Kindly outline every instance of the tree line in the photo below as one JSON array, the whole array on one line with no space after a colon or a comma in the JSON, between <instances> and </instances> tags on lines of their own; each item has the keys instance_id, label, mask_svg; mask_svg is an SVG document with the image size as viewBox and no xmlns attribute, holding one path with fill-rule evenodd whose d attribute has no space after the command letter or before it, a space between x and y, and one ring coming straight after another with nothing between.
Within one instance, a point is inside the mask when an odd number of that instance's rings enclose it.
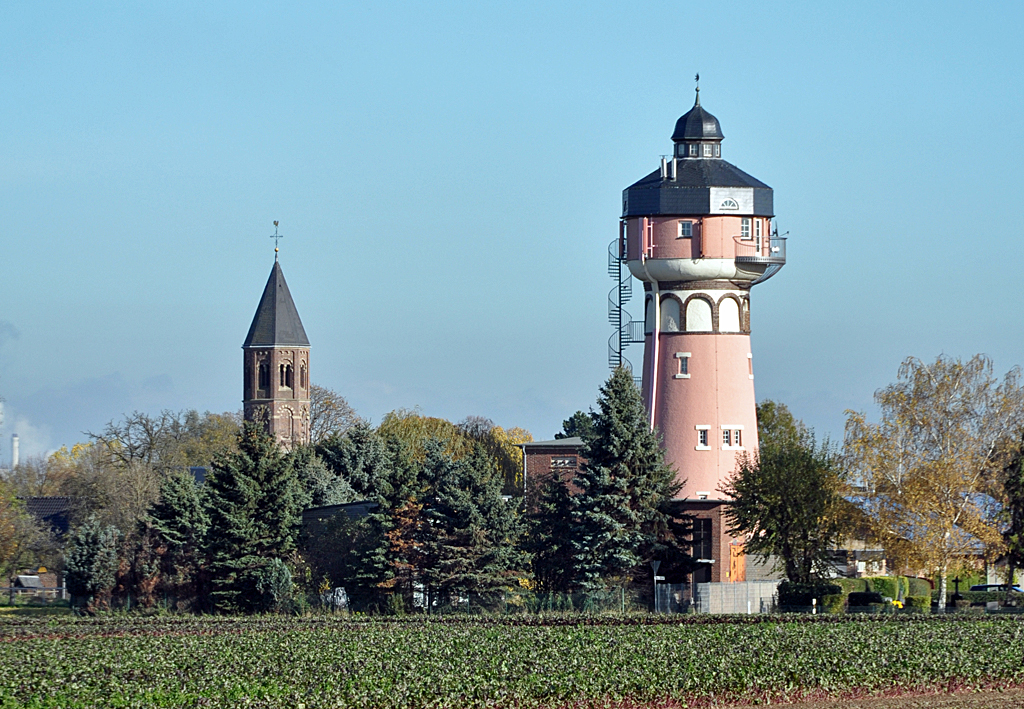
<instances>
[{"instance_id":1,"label":"tree line","mask_svg":"<svg viewBox=\"0 0 1024 709\"><path fill-rule=\"evenodd\" d=\"M665 465L656 434L648 428L640 396L628 372L618 370L601 389L583 456L589 459L572 482L557 476L536 481L526 496L520 444L533 439L524 429L502 429L483 417L470 417L458 424L405 410L388 413L377 427L352 416L308 445L285 451L257 426L214 415L129 416L82 445L31 465L7 482L23 491L70 494L77 500L71 533L61 546L65 576L76 606L88 611L106 606L166 606L199 612L260 612L281 610L331 596L333 589L344 588L351 608L379 613L464 607L495 608L509 598L538 593L594 592L643 582L645 563L656 556L677 568L686 568L685 521L673 515L674 472ZM360 500L357 516L331 507ZM206 469L205 481L199 482L187 466L202 463Z\"/></svg>"}]
</instances>

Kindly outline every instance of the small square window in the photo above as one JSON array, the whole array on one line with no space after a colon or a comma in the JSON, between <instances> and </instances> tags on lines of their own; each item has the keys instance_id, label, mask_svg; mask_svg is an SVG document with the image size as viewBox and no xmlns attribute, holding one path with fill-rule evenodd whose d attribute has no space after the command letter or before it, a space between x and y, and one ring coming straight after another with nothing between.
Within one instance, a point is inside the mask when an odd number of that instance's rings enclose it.
<instances>
[{"instance_id":1,"label":"small square window","mask_svg":"<svg viewBox=\"0 0 1024 709\"><path fill-rule=\"evenodd\" d=\"M690 144L689 147L689 155L694 157L698 156L698 145L696 144Z\"/></svg>"},{"instance_id":2,"label":"small square window","mask_svg":"<svg viewBox=\"0 0 1024 709\"><path fill-rule=\"evenodd\" d=\"M713 148L712 144L706 143L703 147L703 153L704 157L713 157Z\"/></svg>"},{"instance_id":3,"label":"small square window","mask_svg":"<svg viewBox=\"0 0 1024 709\"><path fill-rule=\"evenodd\" d=\"M731 446L731 431L726 428L723 432L723 446L727 447Z\"/></svg>"},{"instance_id":4,"label":"small square window","mask_svg":"<svg viewBox=\"0 0 1024 709\"><path fill-rule=\"evenodd\" d=\"M698 433L698 437L699 445L704 447L708 446L708 430L699 430Z\"/></svg>"},{"instance_id":5,"label":"small square window","mask_svg":"<svg viewBox=\"0 0 1024 709\"><path fill-rule=\"evenodd\" d=\"M679 224L679 238L692 238L692 222L686 221L681 221Z\"/></svg>"},{"instance_id":6,"label":"small square window","mask_svg":"<svg viewBox=\"0 0 1024 709\"><path fill-rule=\"evenodd\" d=\"M741 221L741 239L751 239L751 219L747 217L743 217Z\"/></svg>"}]
</instances>

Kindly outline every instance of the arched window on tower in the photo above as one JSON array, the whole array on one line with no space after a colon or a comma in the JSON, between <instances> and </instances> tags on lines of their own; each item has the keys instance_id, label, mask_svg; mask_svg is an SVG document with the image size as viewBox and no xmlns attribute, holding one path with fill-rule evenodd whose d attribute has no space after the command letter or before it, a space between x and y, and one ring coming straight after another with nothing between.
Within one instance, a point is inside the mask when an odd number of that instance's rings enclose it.
<instances>
[{"instance_id":1,"label":"arched window on tower","mask_svg":"<svg viewBox=\"0 0 1024 709\"><path fill-rule=\"evenodd\" d=\"M740 316L738 304L732 297L726 297L719 303L719 332L740 332Z\"/></svg>"},{"instance_id":2,"label":"arched window on tower","mask_svg":"<svg viewBox=\"0 0 1024 709\"><path fill-rule=\"evenodd\" d=\"M285 388L293 388L293 369L291 364L280 364L280 387Z\"/></svg>"},{"instance_id":3,"label":"arched window on tower","mask_svg":"<svg viewBox=\"0 0 1024 709\"><path fill-rule=\"evenodd\" d=\"M258 381L258 389L269 389L270 385L270 381L269 364L265 361L259 362Z\"/></svg>"},{"instance_id":4,"label":"arched window on tower","mask_svg":"<svg viewBox=\"0 0 1024 709\"><path fill-rule=\"evenodd\" d=\"M300 386L304 391L307 387L307 374L306 365L304 361L300 366Z\"/></svg>"},{"instance_id":5,"label":"arched window on tower","mask_svg":"<svg viewBox=\"0 0 1024 709\"><path fill-rule=\"evenodd\" d=\"M678 332L680 329L680 306L679 301L672 297L664 297L661 302L661 331L668 332Z\"/></svg>"},{"instance_id":6,"label":"arched window on tower","mask_svg":"<svg viewBox=\"0 0 1024 709\"><path fill-rule=\"evenodd\" d=\"M710 304L702 298L697 297L689 300L686 309L686 330L690 332L712 331L712 312Z\"/></svg>"}]
</instances>

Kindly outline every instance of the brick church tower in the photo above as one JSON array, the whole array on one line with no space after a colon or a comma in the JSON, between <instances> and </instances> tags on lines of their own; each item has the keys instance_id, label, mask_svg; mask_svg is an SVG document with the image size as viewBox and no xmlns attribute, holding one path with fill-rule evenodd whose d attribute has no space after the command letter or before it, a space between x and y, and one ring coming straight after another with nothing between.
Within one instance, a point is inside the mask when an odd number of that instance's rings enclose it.
<instances>
[{"instance_id":1,"label":"brick church tower","mask_svg":"<svg viewBox=\"0 0 1024 709\"><path fill-rule=\"evenodd\" d=\"M243 414L246 421L261 422L267 432L271 433L282 446L289 450L295 444L308 443L310 437L309 342L279 264L276 259L243 346L244 358Z\"/></svg>"}]
</instances>

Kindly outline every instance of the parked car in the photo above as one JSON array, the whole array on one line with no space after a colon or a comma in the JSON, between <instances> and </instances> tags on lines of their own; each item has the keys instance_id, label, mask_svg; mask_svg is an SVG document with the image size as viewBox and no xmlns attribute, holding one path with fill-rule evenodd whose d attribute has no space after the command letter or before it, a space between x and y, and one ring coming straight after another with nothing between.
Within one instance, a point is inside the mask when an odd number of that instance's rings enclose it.
<instances>
[{"instance_id":1,"label":"parked car","mask_svg":"<svg viewBox=\"0 0 1024 709\"><path fill-rule=\"evenodd\" d=\"M994 593L1005 592L1009 589L1007 584L980 584L969 587L971 592L990 592ZM1012 591L1016 593L1024 593L1024 589L1018 586L1014 585Z\"/></svg>"}]
</instances>

